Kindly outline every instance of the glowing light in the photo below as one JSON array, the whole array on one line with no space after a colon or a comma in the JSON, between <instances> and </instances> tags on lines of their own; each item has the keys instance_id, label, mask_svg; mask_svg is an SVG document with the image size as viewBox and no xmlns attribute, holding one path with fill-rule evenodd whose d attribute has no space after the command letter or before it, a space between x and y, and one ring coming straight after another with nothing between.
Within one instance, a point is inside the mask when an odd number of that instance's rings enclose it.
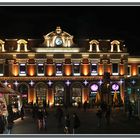
<instances>
[{"instance_id":1,"label":"glowing light","mask_svg":"<svg viewBox=\"0 0 140 140\"><path fill-rule=\"evenodd\" d=\"M120 80L120 84L122 84L124 82L121 78Z\"/></svg>"},{"instance_id":2,"label":"glowing light","mask_svg":"<svg viewBox=\"0 0 140 140\"><path fill-rule=\"evenodd\" d=\"M101 79L98 83L101 85L102 85L103 81Z\"/></svg>"},{"instance_id":3,"label":"glowing light","mask_svg":"<svg viewBox=\"0 0 140 140\"><path fill-rule=\"evenodd\" d=\"M89 72L89 65L84 64L83 67L83 75L87 76Z\"/></svg>"},{"instance_id":4,"label":"glowing light","mask_svg":"<svg viewBox=\"0 0 140 140\"><path fill-rule=\"evenodd\" d=\"M4 85L7 86L8 84L7 80L6 82L5 80Z\"/></svg>"},{"instance_id":5,"label":"glowing light","mask_svg":"<svg viewBox=\"0 0 140 140\"><path fill-rule=\"evenodd\" d=\"M68 80L65 82L67 86L68 86L72 83Z\"/></svg>"},{"instance_id":6,"label":"glowing light","mask_svg":"<svg viewBox=\"0 0 140 140\"><path fill-rule=\"evenodd\" d=\"M131 83L134 85L136 82L134 79Z\"/></svg>"},{"instance_id":7,"label":"glowing light","mask_svg":"<svg viewBox=\"0 0 140 140\"><path fill-rule=\"evenodd\" d=\"M50 87L53 83L53 82L49 80L48 84Z\"/></svg>"},{"instance_id":8,"label":"glowing light","mask_svg":"<svg viewBox=\"0 0 140 140\"><path fill-rule=\"evenodd\" d=\"M86 79L83 83L85 84L85 87L88 83L88 82Z\"/></svg>"},{"instance_id":9,"label":"glowing light","mask_svg":"<svg viewBox=\"0 0 140 140\"><path fill-rule=\"evenodd\" d=\"M96 84L92 84L90 88L91 88L92 91L97 91L98 89L98 85Z\"/></svg>"},{"instance_id":10,"label":"glowing light","mask_svg":"<svg viewBox=\"0 0 140 140\"><path fill-rule=\"evenodd\" d=\"M14 83L16 87L19 83L17 81L14 82Z\"/></svg>"},{"instance_id":11,"label":"glowing light","mask_svg":"<svg viewBox=\"0 0 140 140\"><path fill-rule=\"evenodd\" d=\"M34 84L34 83L31 79L31 82L29 83L32 87Z\"/></svg>"}]
</instances>

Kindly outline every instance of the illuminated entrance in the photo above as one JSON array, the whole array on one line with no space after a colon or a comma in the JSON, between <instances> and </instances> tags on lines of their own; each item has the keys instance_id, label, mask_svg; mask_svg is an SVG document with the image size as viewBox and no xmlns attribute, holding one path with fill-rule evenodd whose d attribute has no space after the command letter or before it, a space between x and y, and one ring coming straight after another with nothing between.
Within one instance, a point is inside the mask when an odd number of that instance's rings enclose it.
<instances>
[{"instance_id":1,"label":"illuminated entrance","mask_svg":"<svg viewBox=\"0 0 140 140\"><path fill-rule=\"evenodd\" d=\"M41 107L42 105L44 104L42 103L47 101L46 97L47 99L47 87L45 83L41 82L37 84L35 88L36 92L36 103L38 103Z\"/></svg>"},{"instance_id":2,"label":"illuminated entrance","mask_svg":"<svg viewBox=\"0 0 140 140\"><path fill-rule=\"evenodd\" d=\"M78 104L82 104L82 85L79 83L74 83L71 88L71 96L72 102L72 106L78 106Z\"/></svg>"},{"instance_id":3,"label":"illuminated entrance","mask_svg":"<svg viewBox=\"0 0 140 140\"><path fill-rule=\"evenodd\" d=\"M60 106L58 105L63 106L64 105L64 101L65 89L63 84L61 83L57 83L54 87L54 105L56 106Z\"/></svg>"}]
</instances>

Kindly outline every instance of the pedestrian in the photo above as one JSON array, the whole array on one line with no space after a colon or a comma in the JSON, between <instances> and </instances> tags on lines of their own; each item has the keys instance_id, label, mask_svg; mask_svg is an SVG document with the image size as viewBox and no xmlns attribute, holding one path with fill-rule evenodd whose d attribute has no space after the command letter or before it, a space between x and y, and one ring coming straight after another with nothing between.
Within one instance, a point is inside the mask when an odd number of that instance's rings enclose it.
<instances>
[{"instance_id":1,"label":"pedestrian","mask_svg":"<svg viewBox=\"0 0 140 140\"><path fill-rule=\"evenodd\" d=\"M43 127L43 111L40 109L38 109L37 116L38 128L40 131Z\"/></svg>"},{"instance_id":2,"label":"pedestrian","mask_svg":"<svg viewBox=\"0 0 140 140\"><path fill-rule=\"evenodd\" d=\"M46 109L44 109L43 114L43 126L46 130L47 129L47 125L48 113Z\"/></svg>"},{"instance_id":3,"label":"pedestrian","mask_svg":"<svg viewBox=\"0 0 140 140\"><path fill-rule=\"evenodd\" d=\"M86 100L83 105L84 111L86 112L88 104Z\"/></svg>"},{"instance_id":4,"label":"pedestrian","mask_svg":"<svg viewBox=\"0 0 140 140\"><path fill-rule=\"evenodd\" d=\"M3 134L5 127L4 121L4 117L1 113L0 116L0 134Z\"/></svg>"},{"instance_id":5,"label":"pedestrian","mask_svg":"<svg viewBox=\"0 0 140 140\"><path fill-rule=\"evenodd\" d=\"M98 125L96 126L101 127L102 114L102 110L99 108L97 111L96 115L98 120Z\"/></svg>"},{"instance_id":6,"label":"pedestrian","mask_svg":"<svg viewBox=\"0 0 140 140\"><path fill-rule=\"evenodd\" d=\"M80 127L81 123L79 118L76 113L73 113L72 118L72 124L73 134L75 134L75 130Z\"/></svg>"},{"instance_id":7,"label":"pedestrian","mask_svg":"<svg viewBox=\"0 0 140 140\"><path fill-rule=\"evenodd\" d=\"M62 121L63 113L63 111L61 107L59 106L58 105L56 112L56 117L58 120L58 126L60 126Z\"/></svg>"},{"instance_id":8,"label":"pedestrian","mask_svg":"<svg viewBox=\"0 0 140 140\"><path fill-rule=\"evenodd\" d=\"M43 101L43 108L46 109L47 105L45 98Z\"/></svg>"},{"instance_id":9,"label":"pedestrian","mask_svg":"<svg viewBox=\"0 0 140 140\"><path fill-rule=\"evenodd\" d=\"M70 133L70 119L69 114L66 114L65 117L65 121L64 130L65 135L66 134Z\"/></svg>"},{"instance_id":10,"label":"pedestrian","mask_svg":"<svg viewBox=\"0 0 140 140\"><path fill-rule=\"evenodd\" d=\"M108 125L110 125L110 121L111 113L111 108L109 104L107 107L107 108L105 116L107 124Z\"/></svg>"},{"instance_id":11,"label":"pedestrian","mask_svg":"<svg viewBox=\"0 0 140 140\"><path fill-rule=\"evenodd\" d=\"M129 121L132 117L132 112L133 110L131 102L129 102L128 107L129 114L128 115L128 116Z\"/></svg>"},{"instance_id":12,"label":"pedestrian","mask_svg":"<svg viewBox=\"0 0 140 140\"><path fill-rule=\"evenodd\" d=\"M12 126L13 128L13 123L10 115L8 115L7 120L7 126L8 134L11 134Z\"/></svg>"},{"instance_id":13,"label":"pedestrian","mask_svg":"<svg viewBox=\"0 0 140 140\"><path fill-rule=\"evenodd\" d=\"M20 114L21 116L21 120L24 120L24 113L25 115L24 109L24 105L23 107L22 105Z\"/></svg>"}]
</instances>

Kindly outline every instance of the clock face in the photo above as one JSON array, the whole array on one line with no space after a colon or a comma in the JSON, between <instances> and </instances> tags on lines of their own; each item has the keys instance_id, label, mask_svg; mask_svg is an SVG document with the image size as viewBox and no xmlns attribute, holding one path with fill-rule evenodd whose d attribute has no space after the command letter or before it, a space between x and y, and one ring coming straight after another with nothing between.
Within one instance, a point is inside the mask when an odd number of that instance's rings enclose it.
<instances>
[{"instance_id":1,"label":"clock face","mask_svg":"<svg viewBox=\"0 0 140 140\"><path fill-rule=\"evenodd\" d=\"M118 90L119 89L119 85L117 84L113 84L112 87L113 90Z\"/></svg>"},{"instance_id":2,"label":"clock face","mask_svg":"<svg viewBox=\"0 0 140 140\"><path fill-rule=\"evenodd\" d=\"M61 46L63 42L61 38L59 37L57 37L55 41L56 45L60 46L60 44Z\"/></svg>"},{"instance_id":3,"label":"clock face","mask_svg":"<svg viewBox=\"0 0 140 140\"><path fill-rule=\"evenodd\" d=\"M98 89L98 85L96 84L92 84L91 87L92 92L93 91L97 91Z\"/></svg>"}]
</instances>

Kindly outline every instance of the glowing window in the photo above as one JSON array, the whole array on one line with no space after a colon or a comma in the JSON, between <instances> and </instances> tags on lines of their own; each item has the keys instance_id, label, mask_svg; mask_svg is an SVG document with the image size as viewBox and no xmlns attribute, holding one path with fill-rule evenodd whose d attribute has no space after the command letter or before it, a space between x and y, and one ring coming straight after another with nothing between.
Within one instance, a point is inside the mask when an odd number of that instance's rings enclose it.
<instances>
[{"instance_id":1,"label":"glowing window","mask_svg":"<svg viewBox=\"0 0 140 140\"><path fill-rule=\"evenodd\" d=\"M62 76L63 73L61 72L63 71L62 68L62 64L61 63L57 63L56 66L56 76Z\"/></svg>"},{"instance_id":2,"label":"glowing window","mask_svg":"<svg viewBox=\"0 0 140 140\"><path fill-rule=\"evenodd\" d=\"M80 76L80 63L74 63L73 66L73 74L76 76Z\"/></svg>"},{"instance_id":3,"label":"glowing window","mask_svg":"<svg viewBox=\"0 0 140 140\"><path fill-rule=\"evenodd\" d=\"M20 72L19 75L22 76L26 76L26 65L24 64L20 64L19 71Z\"/></svg>"},{"instance_id":4,"label":"glowing window","mask_svg":"<svg viewBox=\"0 0 140 140\"><path fill-rule=\"evenodd\" d=\"M44 64L38 64L37 75L40 76L44 76Z\"/></svg>"},{"instance_id":5,"label":"glowing window","mask_svg":"<svg viewBox=\"0 0 140 140\"><path fill-rule=\"evenodd\" d=\"M98 72L97 68L97 64L92 64L91 67L91 75L97 75L97 70Z\"/></svg>"}]
</instances>

